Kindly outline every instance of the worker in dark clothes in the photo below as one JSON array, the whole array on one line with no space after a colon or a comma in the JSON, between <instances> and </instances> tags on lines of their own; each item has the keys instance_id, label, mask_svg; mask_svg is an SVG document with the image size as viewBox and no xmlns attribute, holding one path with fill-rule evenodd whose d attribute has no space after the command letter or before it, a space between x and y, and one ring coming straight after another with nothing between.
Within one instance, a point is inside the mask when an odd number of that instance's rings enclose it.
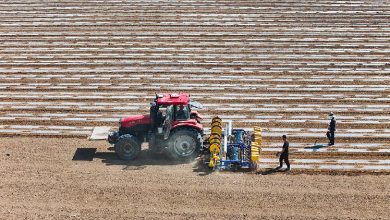
<instances>
[{"instance_id":1,"label":"worker in dark clothes","mask_svg":"<svg viewBox=\"0 0 390 220\"><path fill-rule=\"evenodd\" d=\"M328 145L330 146L335 144L335 136L336 126L336 122L335 115L331 112L329 115L330 122L328 128L327 135L326 133L328 140L329 138L329 142Z\"/></svg>"},{"instance_id":2,"label":"worker in dark clothes","mask_svg":"<svg viewBox=\"0 0 390 220\"><path fill-rule=\"evenodd\" d=\"M150 117L152 120L155 125L158 110L156 102L151 102L150 105Z\"/></svg>"},{"instance_id":3,"label":"worker in dark clothes","mask_svg":"<svg viewBox=\"0 0 390 220\"><path fill-rule=\"evenodd\" d=\"M278 152L279 157L279 161L280 165L275 169L278 169L282 168L283 164L283 159L287 166L287 170L290 170L290 165L288 157L289 155L289 142L287 140L287 136L285 135L282 136L284 142L283 147L281 152Z\"/></svg>"},{"instance_id":4,"label":"worker in dark clothes","mask_svg":"<svg viewBox=\"0 0 390 220\"><path fill-rule=\"evenodd\" d=\"M178 112L177 110L176 118L180 120L180 119L183 120L188 118L186 113L184 109L184 106L182 105L180 105Z\"/></svg>"}]
</instances>

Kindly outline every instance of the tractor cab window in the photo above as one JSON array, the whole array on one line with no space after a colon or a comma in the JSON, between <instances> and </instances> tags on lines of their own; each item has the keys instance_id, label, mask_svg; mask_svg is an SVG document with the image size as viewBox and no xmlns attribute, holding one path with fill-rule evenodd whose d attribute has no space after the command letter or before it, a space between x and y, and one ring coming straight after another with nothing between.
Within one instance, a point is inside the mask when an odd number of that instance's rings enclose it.
<instances>
[{"instance_id":1,"label":"tractor cab window","mask_svg":"<svg viewBox=\"0 0 390 220\"><path fill-rule=\"evenodd\" d=\"M164 120L167 118L171 118L173 117L172 113L173 115L173 107L171 106L160 106L159 109L159 113Z\"/></svg>"},{"instance_id":2,"label":"tractor cab window","mask_svg":"<svg viewBox=\"0 0 390 220\"><path fill-rule=\"evenodd\" d=\"M167 106L166 108L166 112L163 124L163 128L164 140L168 139L172 125L173 115L174 110L173 106Z\"/></svg>"},{"instance_id":3,"label":"tractor cab window","mask_svg":"<svg viewBox=\"0 0 390 220\"><path fill-rule=\"evenodd\" d=\"M165 118L171 119L173 116L173 106L167 106L166 108L166 112L164 116L165 116Z\"/></svg>"},{"instance_id":4,"label":"tractor cab window","mask_svg":"<svg viewBox=\"0 0 390 220\"><path fill-rule=\"evenodd\" d=\"M187 120L189 117L189 110L187 105L177 105L179 106L175 106L176 118L178 120Z\"/></svg>"}]
</instances>

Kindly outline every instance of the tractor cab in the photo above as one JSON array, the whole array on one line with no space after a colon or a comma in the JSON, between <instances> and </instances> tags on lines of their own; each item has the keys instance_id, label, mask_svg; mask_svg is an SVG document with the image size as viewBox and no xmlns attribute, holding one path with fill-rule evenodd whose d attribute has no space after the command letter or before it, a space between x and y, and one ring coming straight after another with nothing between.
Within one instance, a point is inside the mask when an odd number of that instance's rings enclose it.
<instances>
[{"instance_id":1,"label":"tractor cab","mask_svg":"<svg viewBox=\"0 0 390 220\"><path fill-rule=\"evenodd\" d=\"M158 94L153 102L151 102L150 113L151 118L154 126L158 126L167 119L171 120L188 120L189 116L190 109L188 105L189 101L189 97L184 94Z\"/></svg>"},{"instance_id":2,"label":"tractor cab","mask_svg":"<svg viewBox=\"0 0 390 220\"><path fill-rule=\"evenodd\" d=\"M167 93L165 94L156 94L155 98L150 104L150 111L148 115L139 115L131 116L121 119L119 131L109 135L108 140L110 143L115 145L114 148L119 157L126 160L134 159L139 153L141 143L145 141L149 142L149 150L155 153L162 153L167 150L174 159L185 160L194 157L202 146L203 125L200 123L201 117L197 111L192 111L192 108L202 108L201 104L190 100L189 94L185 93Z\"/></svg>"},{"instance_id":3,"label":"tractor cab","mask_svg":"<svg viewBox=\"0 0 390 220\"><path fill-rule=\"evenodd\" d=\"M202 129L202 126L200 124L201 117L197 111L191 111L191 107L198 108L202 107L198 102L191 102L188 93L174 93L172 94L157 94L155 100L151 104L150 111L150 115L152 123L152 128L157 128L157 131L159 134L164 133L164 139L167 139L172 126L176 127L187 123L191 126L195 126L196 129Z\"/></svg>"}]
</instances>

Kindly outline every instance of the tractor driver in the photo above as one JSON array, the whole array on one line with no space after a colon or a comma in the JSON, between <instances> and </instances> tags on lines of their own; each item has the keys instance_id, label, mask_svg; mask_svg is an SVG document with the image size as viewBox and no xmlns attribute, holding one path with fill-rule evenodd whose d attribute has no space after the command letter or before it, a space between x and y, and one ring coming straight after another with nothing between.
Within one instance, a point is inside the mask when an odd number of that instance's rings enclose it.
<instances>
[{"instance_id":1,"label":"tractor driver","mask_svg":"<svg viewBox=\"0 0 390 220\"><path fill-rule=\"evenodd\" d=\"M179 109L176 114L176 119L181 120L179 119L183 120L187 119L187 114L185 110L184 111L184 106L182 105L180 105Z\"/></svg>"}]
</instances>

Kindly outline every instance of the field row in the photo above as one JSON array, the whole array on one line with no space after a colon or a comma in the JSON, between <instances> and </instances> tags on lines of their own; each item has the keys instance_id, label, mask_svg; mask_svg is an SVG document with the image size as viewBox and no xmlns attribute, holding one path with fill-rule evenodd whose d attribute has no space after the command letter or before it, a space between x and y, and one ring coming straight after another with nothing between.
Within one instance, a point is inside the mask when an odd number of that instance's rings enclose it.
<instances>
[{"instance_id":1,"label":"field row","mask_svg":"<svg viewBox=\"0 0 390 220\"><path fill-rule=\"evenodd\" d=\"M74 126L52 125L47 126L45 125L38 125L0 125L0 132L3 136L22 135L30 135L34 136L40 135L45 136L56 135L54 136L83 137L88 137L92 132L94 127L90 126ZM267 128L263 133L263 137L274 139L280 138L284 134L296 140L301 140L311 141L319 139L325 139L326 128L321 129L313 128ZM343 141L350 140L363 140L361 139L369 140L374 139L388 141L390 138L390 129L338 129L337 133L337 137ZM205 128L205 133L209 134L209 128ZM243 128L247 130L252 130L252 128L250 127ZM259 125L257 123L253 126Z\"/></svg>"},{"instance_id":2,"label":"field row","mask_svg":"<svg viewBox=\"0 0 390 220\"><path fill-rule=\"evenodd\" d=\"M111 70L107 68L92 69L83 67L84 68L69 68L65 69L49 68L42 68L38 69L28 68L0 68L0 77L3 82L8 82L11 80L20 80L15 82L26 80L47 81L51 82L56 81L67 81L76 80L82 82L107 81L111 83L119 81L125 82L130 81L148 80L150 84L153 80L174 81L211 81L251 83L274 82L282 82L289 83L293 81L301 84L305 82L317 83L329 83L352 82L358 84L365 83L369 85L373 82L381 82L390 80L390 75L380 74L372 74L368 77L362 74L369 74L369 72L357 72L351 76L351 72L341 75L328 75L324 73L316 75L292 75L272 74L246 75L242 73L238 74L227 74L221 75L217 73L210 73L210 70L201 71L201 69L183 69L175 70L168 68L153 68L146 71L138 67L130 68L124 68ZM211 68L215 71L229 71L229 68ZM243 68L242 71L254 71L257 69L249 68ZM196 72L198 74L190 74L189 70ZM29 73L20 73L27 71Z\"/></svg>"},{"instance_id":3,"label":"field row","mask_svg":"<svg viewBox=\"0 0 390 220\"><path fill-rule=\"evenodd\" d=\"M191 98L204 104L204 109L198 111L204 116L203 124L208 127L212 117L218 115L224 120L233 120L234 126L250 129L254 126L265 127L261 166L276 167L275 153L280 150L281 134L287 134L290 138L293 169L324 171L334 170L388 172L390 168L388 157L390 153L390 81L390 29L388 25L390 6L386 1L256 1L191 1L92 1L88 2L69 0L54 3L47 0L36 2L31 0L19 3L7 1L0 4L0 136L30 136L87 138L96 126L117 127L119 118L130 115L149 113L149 101L155 97L155 93L185 91L191 93ZM336 146L327 146L325 134L329 120L325 118L329 112L335 112L337 119Z\"/></svg>"}]
</instances>

